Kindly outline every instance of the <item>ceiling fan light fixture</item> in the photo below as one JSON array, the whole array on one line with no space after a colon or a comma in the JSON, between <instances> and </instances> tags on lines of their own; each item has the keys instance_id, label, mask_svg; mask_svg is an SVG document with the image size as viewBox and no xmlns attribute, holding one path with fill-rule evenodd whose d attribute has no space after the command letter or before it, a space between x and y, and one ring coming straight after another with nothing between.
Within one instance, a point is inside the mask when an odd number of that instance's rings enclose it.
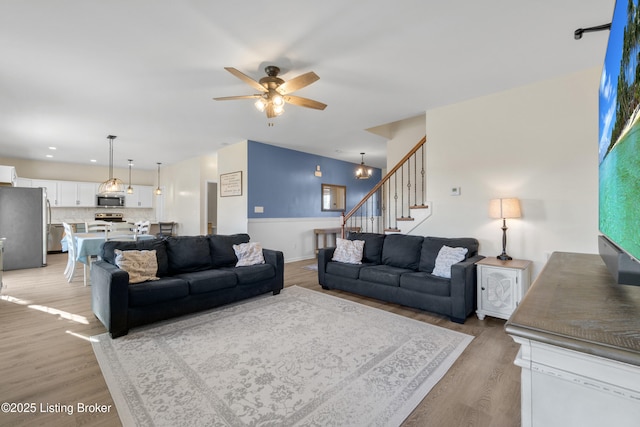
<instances>
[{"instance_id":1,"label":"ceiling fan light fixture","mask_svg":"<svg viewBox=\"0 0 640 427\"><path fill-rule=\"evenodd\" d=\"M267 100L266 100L263 98L259 98L254 104L257 110L261 112L264 112L266 108L267 104Z\"/></svg>"},{"instance_id":2,"label":"ceiling fan light fixture","mask_svg":"<svg viewBox=\"0 0 640 427\"><path fill-rule=\"evenodd\" d=\"M275 94L271 96L270 94L271 100L276 107L280 106L284 106L284 102L285 103L284 99L281 95L276 93L277 94Z\"/></svg>"}]
</instances>

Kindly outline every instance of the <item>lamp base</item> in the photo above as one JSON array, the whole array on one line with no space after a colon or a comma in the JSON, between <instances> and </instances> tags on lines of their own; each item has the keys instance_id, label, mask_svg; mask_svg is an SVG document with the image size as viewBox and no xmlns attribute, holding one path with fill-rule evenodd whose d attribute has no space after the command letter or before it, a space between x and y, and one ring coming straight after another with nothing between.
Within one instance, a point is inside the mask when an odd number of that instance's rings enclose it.
<instances>
[{"instance_id":1,"label":"lamp base","mask_svg":"<svg viewBox=\"0 0 640 427\"><path fill-rule=\"evenodd\" d=\"M513 258L505 253L504 251L503 253L497 256L497 259L502 260L512 260Z\"/></svg>"}]
</instances>

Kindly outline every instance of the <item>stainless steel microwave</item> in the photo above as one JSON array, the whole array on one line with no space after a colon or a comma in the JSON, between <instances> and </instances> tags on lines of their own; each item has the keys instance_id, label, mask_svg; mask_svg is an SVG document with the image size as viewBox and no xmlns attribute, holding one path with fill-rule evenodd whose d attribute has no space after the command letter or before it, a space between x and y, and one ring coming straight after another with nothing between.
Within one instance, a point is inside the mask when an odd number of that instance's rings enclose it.
<instances>
[{"instance_id":1,"label":"stainless steel microwave","mask_svg":"<svg viewBox=\"0 0 640 427\"><path fill-rule=\"evenodd\" d=\"M96 198L97 201L96 204L97 207L125 207L125 196L111 195L97 195Z\"/></svg>"}]
</instances>

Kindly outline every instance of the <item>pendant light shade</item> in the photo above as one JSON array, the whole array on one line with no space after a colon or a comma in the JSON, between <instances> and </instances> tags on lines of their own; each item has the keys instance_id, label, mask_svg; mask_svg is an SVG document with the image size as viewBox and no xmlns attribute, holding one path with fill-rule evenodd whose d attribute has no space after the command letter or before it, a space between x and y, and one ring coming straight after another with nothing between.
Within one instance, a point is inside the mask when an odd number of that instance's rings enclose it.
<instances>
[{"instance_id":1,"label":"pendant light shade","mask_svg":"<svg viewBox=\"0 0 640 427\"><path fill-rule=\"evenodd\" d=\"M119 179L113 177L113 140L117 137L113 135L108 135L107 138L109 141L109 179L106 181L100 184L99 188L98 193L102 195L121 195L124 191L124 186L123 182Z\"/></svg>"},{"instance_id":2,"label":"pendant light shade","mask_svg":"<svg viewBox=\"0 0 640 427\"><path fill-rule=\"evenodd\" d=\"M129 175L129 184L127 188L127 194L133 194L134 191L132 186L131 183L131 174L133 163L132 165L133 160L132 159L128 159Z\"/></svg>"},{"instance_id":3,"label":"pendant light shade","mask_svg":"<svg viewBox=\"0 0 640 427\"><path fill-rule=\"evenodd\" d=\"M356 179L368 179L372 176L373 172L372 168L365 166L364 160L364 156L365 152L361 153L362 159L360 166L356 169L355 176L356 174Z\"/></svg>"},{"instance_id":4,"label":"pendant light shade","mask_svg":"<svg viewBox=\"0 0 640 427\"><path fill-rule=\"evenodd\" d=\"M155 191L156 196L157 195L161 195L162 193L162 191L160 187L160 167L161 163L159 161L157 164L157 187Z\"/></svg>"}]
</instances>

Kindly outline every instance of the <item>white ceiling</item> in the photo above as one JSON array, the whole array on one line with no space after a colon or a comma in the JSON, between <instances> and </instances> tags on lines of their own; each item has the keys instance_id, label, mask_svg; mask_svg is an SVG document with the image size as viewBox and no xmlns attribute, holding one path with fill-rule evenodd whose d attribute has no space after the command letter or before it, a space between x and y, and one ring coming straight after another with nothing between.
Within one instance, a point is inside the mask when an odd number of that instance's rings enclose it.
<instances>
[{"instance_id":1,"label":"white ceiling","mask_svg":"<svg viewBox=\"0 0 640 427\"><path fill-rule=\"evenodd\" d=\"M114 166L126 168L128 158L134 159L137 168L154 169L156 161L169 164L215 151L224 145L248 139L358 163L363 150L368 164L385 166L386 139L365 129L423 114L426 110L603 64L608 32L586 34L580 41L573 40L574 29L611 22L615 0L489 0L460 2L441 0L323 0L217 1L207 0L1 0L0 5L0 156L44 160L46 154L54 154L53 161L108 164L108 134L118 135L114 145ZM213 97L254 94L255 90L223 69L232 66L256 79L264 76L264 66L272 64L282 68L281 77L286 80L308 71L315 71L321 79L294 94L329 104L323 112L289 105L271 128L264 114L257 111L250 100L214 101Z\"/></svg>"}]
</instances>

